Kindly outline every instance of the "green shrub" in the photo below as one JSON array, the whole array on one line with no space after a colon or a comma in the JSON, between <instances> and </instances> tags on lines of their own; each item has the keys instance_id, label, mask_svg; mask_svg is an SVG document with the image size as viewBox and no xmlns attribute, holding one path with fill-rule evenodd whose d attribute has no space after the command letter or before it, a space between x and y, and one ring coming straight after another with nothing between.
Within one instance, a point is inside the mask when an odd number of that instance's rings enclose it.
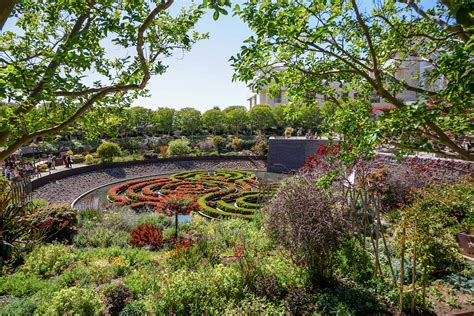
<instances>
[{"instance_id":1,"label":"green shrub","mask_svg":"<svg viewBox=\"0 0 474 316\"><path fill-rule=\"evenodd\" d=\"M104 161L112 161L114 157L117 157L121 155L121 149L119 145L115 143L109 142L104 142L97 148L97 152L100 158Z\"/></svg>"},{"instance_id":2,"label":"green shrub","mask_svg":"<svg viewBox=\"0 0 474 316\"><path fill-rule=\"evenodd\" d=\"M159 289L159 298L155 303L155 313L160 315L169 314L186 314L197 315L205 313L212 314L225 309L231 301L240 301L244 296L244 291L242 281L239 273L235 268L218 265L211 269L205 268L195 272L191 272L183 270L171 273L165 276L165 282L161 283Z\"/></svg>"},{"instance_id":3,"label":"green shrub","mask_svg":"<svg viewBox=\"0 0 474 316\"><path fill-rule=\"evenodd\" d=\"M83 155L77 154L71 157L72 162L75 163L83 163L85 161L85 157Z\"/></svg>"},{"instance_id":4,"label":"green shrub","mask_svg":"<svg viewBox=\"0 0 474 316\"><path fill-rule=\"evenodd\" d=\"M156 213L143 213L142 215L137 218L134 224L134 228L137 226L144 224L150 224L159 227L170 227L173 221L171 217Z\"/></svg>"},{"instance_id":5,"label":"green shrub","mask_svg":"<svg viewBox=\"0 0 474 316\"><path fill-rule=\"evenodd\" d=\"M184 138L182 139L177 139L170 142L168 146L168 153L173 156L183 156L189 154L191 151L190 144L188 140Z\"/></svg>"},{"instance_id":6,"label":"green shrub","mask_svg":"<svg viewBox=\"0 0 474 316\"><path fill-rule=\"evenodd\" d=\"M44 301L38 308L35 313L35 315L82 315L86 316L93 315L98 315L103 310L105 306L101 298L94 289L71 287L62 290L54 294L52 298Z\"/></svg>"},{"instance_id":7,"label":"green shrub","mask_svg":"<svg viewBox=\"0 0 474 316\"><path fill-rule=\"evenodd\" d=\"M78 214L78 221L79 225L84 226L93 225L100 221L102 217L102 212L98 210L93 209L90 209L86 210L81 210Z\"/></svg>"},{"instance_id":8,"label":"green shrub","mask_svg":"<svg viewBox=\"0 0 474 316\"><path fill-rule=\"evenodd\" d=\"M95 160L93 156L90 154L89 154L85 156L84 161L87 164L93 164Z\"/></svg>"},{"instance_id":9,"label":"green shrub","mask_svg":"<svg viewBox=\"0 0 474 316\"><path fill-rule=\"evenodd\" d=\"M131 303L125 306L123 310L121 311L119 315L122 316L139 316L146 315L147 313L146 307L144 303L140 300L136 300Z\"/></svg>"},{"instance_id":10,"label":"green shrub","mask_svg":"<svg viewBox=\"0 0 474 316\"><path fill-rule=\"evenodd\" d=\"M60 273L70 265L75 259L75 255L68 246L60 244L51 244L38 247L25 257L25 263L22 268L23 271L36 274L36 275L44 277L50 277Z\"/></svg>"},{"instance_id":11,"label":"green shrub","mask_svg":"<svg viewBox=\"0 0 474 316\"><path fill-rule=\"evenodd\" d=\"M286 309L284 305L276 303L271 302L259 297L249 296L244 299L240 301L236 302L230 302L222 314L229 316L254 315L270 316L277 315L288 315L288 311Z\"/></svg>"},{"instance_id":12,"label":"green shrub","mask_svg":"<svg viewBox=\"0 0 474 316\"><path fill-rule=\"evenodd\" d=\"M341 275L361 284L365 284L374 278L374 272L373 262L365 249L363 249L359 242L355 238L351 238L344 242L336 258L338 271Z\"/></svg>"},{"instance_id":13,"label":"green shrub","mask_svg":"<svg viewBox=\"0 0 474 316\"><path fill-rule=\"evenodd\" d=\"M214 136L212 139L213 145L215 150L219 153L225 148L226 143L226 139L220 136Z\"/></svg>"},{"instance_id":14,"label":"green shrub","mask_svg":"<svg viewBox=\"0 0 474 316\"><path fill-rule=\"evenodd\" d=\"M119 231L120 230L127 231L135 227L135 224L140 215L136 213L132 210L128 208L118 208L120 209L115 209L109 212L105 212L103 213L100 225L109 228L113 230Z\"/></svg>"},{"instance_id":15,"label":"green shrub","mask_svg":"<svg viewBox=\"0 0 474 316\"><path fill-rule=\"evenodd\" d=\"M24 299L15 300L7 303L3 305L0 305L0 316L5 316L20 315L24 316L29 315L33 315L34 312L36 308L36 304L32 299L28 298L24 298Z\"/></svg>"},{"instance_id":16,"label":"green shrub","mask_svg":"<svg viewBox=\"0 0 474 316\"><path fill-rule=\"evenodd\" d=\"M0 295L11 295L17 297L24 297L29 296L33 294L42 289L48 285L47 281L42 279L36 275L27 273L23 271L19 271L19 272L6 276L0 278Z\"/></svg>"},{"instance_id":17,"label":"green shrub","mask_svg":"<svg viewBox=\"0 0 474 316\"><path fill-rule=\"evenodd\" d=\"M74 237L73 241L76 246L83 247L109 247L113 246L122 247L128 247L128 241L130 237L126 231L119 231L105 227L101 226L95 226L97 227L86 228L80 229L76 236Z\"/></svg>"}]
</instances>

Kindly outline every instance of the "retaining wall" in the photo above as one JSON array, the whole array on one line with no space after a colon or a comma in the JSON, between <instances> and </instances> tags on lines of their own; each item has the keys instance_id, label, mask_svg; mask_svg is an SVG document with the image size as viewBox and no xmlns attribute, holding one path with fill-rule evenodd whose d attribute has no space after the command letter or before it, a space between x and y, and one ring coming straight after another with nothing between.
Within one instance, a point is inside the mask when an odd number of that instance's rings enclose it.
<instances>
[{"instance_id":1,"label":"retaining wall","mask_svg":"<svg viewBox=\"0 0 474 316\"><path fill-rule=\"evenodd\" d=\"M51 182L76 175L96 171L100 171L108 169L122 168L127 167L145 165L179 162L206 161L232 161L247 160L251 162L257 161L261 162L266 160L266 156L201 156L197 157L182 157L159 159L149 159L133 161L110 163L99 164L73 168L40 177L32 180L32 191Z\"/></svg>"}]
</instances>

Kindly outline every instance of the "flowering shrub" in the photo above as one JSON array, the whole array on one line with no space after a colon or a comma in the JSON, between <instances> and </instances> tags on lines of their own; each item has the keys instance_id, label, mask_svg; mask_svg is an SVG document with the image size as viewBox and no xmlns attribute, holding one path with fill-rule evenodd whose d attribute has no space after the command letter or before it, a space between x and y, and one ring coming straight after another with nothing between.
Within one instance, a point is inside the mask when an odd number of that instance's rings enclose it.
<instances>
[{"instance_id":1,"label":"flowering shrub","mask_svg":"<svg viewBox=\"0 0 474 316\"><path fill-rule=\"evenodd\" d=\"M199 210L199 206L196 202L196 197L189 196L182 194L177 194L175 195L171 195L167 196L161 201L160 206L157 207L157 211L162 214L169 216L177 214L180 215L187 215L194 211Z\"/></svg>"},{"instance_id":2,"label":"flowering shrub","mask_svg":"<svg viewBox=\"0 0 474 316\"><path fill-rule=\"evenodd\" d=\"M130 244L139 247L148 247L153 250L161 249L164 243L162 232L161 229L153 225L149 224L143 224L130 231Z\"/></svg>"},{"instance_id":3,"label":"flowering shrub","mask_svg":"<svg viewBox=\"0 0 474 316\"><path fill-rule=\"evenodd\" d=\"M22 268L25 272L29 272L44 277L50 277L62 272L65 269L76 259L76 255L71 250L71 248L61 244L51 244L49 245L41 246L37 248L25 257L25 263Z\"/></svg>"}]
</instances>

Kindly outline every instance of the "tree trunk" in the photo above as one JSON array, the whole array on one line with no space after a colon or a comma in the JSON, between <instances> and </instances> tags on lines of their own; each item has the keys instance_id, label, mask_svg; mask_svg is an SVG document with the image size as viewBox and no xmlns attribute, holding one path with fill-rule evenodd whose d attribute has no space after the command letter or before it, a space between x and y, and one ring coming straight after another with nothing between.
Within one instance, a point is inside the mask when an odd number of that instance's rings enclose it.
<instances>
[{"instance_id":1,"label":"tree trunk","mask_svg":"<svg viewBox=\"0 0 474 316\"><path fill-rule=\"evenodd\" d=\"M0 29L3 29L3 27L5 23L8 19L12 12L17 0L2 0L0 6Z\"/></svg>"}]
</instances>

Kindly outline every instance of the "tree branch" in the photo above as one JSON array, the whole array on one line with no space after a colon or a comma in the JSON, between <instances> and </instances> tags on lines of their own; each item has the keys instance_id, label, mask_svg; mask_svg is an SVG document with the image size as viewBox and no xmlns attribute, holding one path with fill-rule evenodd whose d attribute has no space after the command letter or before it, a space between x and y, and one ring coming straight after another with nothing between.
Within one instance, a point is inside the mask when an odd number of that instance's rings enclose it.
<instances>
[{"instance_id":1,"label":"tree branch","mask_svg":"<svg viewBox=\"0 0 474 316\"><path fill-rule=\"evenodd\" d=\"M63 122L55 126L30 133L24 135L17 140L5 150L0 153L0 161L2 161L17 150L25 143L29 142L39 137L58 132L63 129L71 125L82 115L91 108L92 108L95 103L103 97L109 94L119 92L126 92L132 90L140 90L145 87L150 78L150 74L147 62L143 51L144 39L144 34L158 14L170 7L174 0L169 0L157 6L147 17L139 29L137 36L137 53L139 57L141 66L144 74L140 83L138 84L120 85L103 88L87 100L73 115Z\"/></svg>"},{"instance_id":2,"label":"tree branch","mask_svg":"<svg viewBox=\"0 0 474 316\"><path fill-rule=\"evenodd\" d=\"M470 38L469 33L465 31L461 25L453 25L449 24L443 20L438 17L429 14L420 7L412 0L398 0L402 3L405 3L421 16L426 19L431 21L439 25L449 32L456 33L461 40L465 43L469 43L468 42Z\"/></svg>"}]
</instances>

